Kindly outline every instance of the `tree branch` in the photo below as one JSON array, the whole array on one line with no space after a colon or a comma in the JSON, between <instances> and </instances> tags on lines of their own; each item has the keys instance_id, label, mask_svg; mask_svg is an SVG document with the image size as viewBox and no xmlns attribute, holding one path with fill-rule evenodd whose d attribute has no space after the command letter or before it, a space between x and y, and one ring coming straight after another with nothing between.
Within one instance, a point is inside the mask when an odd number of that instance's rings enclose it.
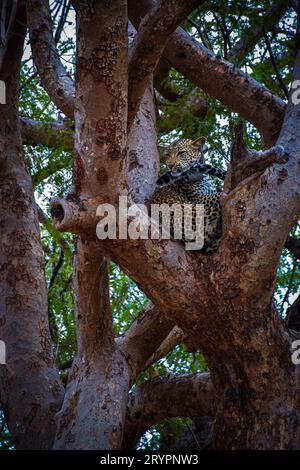
<instances>
[{"instance_id":1,"label":"tree branch","mask_svg":"<svg viewBox=\"0 0 300 470\"><path fill-rule=\"evenodd\" d=\"M6 104L0 104L0 205L1 233L5 234L0 245L0 264L6 268L0 272L1 305L0 312L0 337L7 345L7 365L0 367L0 399L16 449L50 449L53 443L55 431L54 417L60 408L62 402L64 390L54 363L48 324L46 287L44 275L44 262L31 179L25 167L22 150L18 108L19 78L26 28L26 14L24 2L19 2L12 33L9 39L2 69L0 71L0 79L9 85L7 89Z\"/></svg>"},{"instance_id":2,"label":"tree branch","mask_svg":"<svg viewBox=\"0 0 300 470\"><path fill-rule=\"evenodd\" d=\"M140 104L140 107L135 120L128 137L127 148L126 170L128 187L130 188L130 193L135 203L143 203L151 198L153 193L159 172L160 164L159 154L157 148L157 134L155 124L155 109L153 95L153 88L152 83L150 83ZM151 158L149 158L149 150L151 153Z\"/></svg>"},{"instance_id":3,"label":"tree branch","mask_svg":"<svg viewBox=\"0 0 300 470\"><path fill-rule=\"evenodd\" d=\"M252 123L259 131L263 137L266 146L272 146L279 134L283 119L285 108L285 103L264 86L257 82L230 63L220 58L215 56L213 52L191 38L182 28L178 28L171 36L167 43L163 52L163 57L184 76L197 86L210 95L214 97ZM144 16L153 4L152 0L141 0L137 6L133 0L129 0L129 15L136 28L142 16Z\"/></svg>"},{"instance_id":4,"label":"tree branch","mask_svg":"<svg viewBox=\"0 0 300 470\"><path fill-rule=\"evenodd\" d=\"M257 18L255 25L252 25L242 33L241 37L228 54L228 59L235 64L243 65L246 60L247 55L255 46L264 35L264 33L270 31L280 20L289 6L289 1L285 0L278 0L273 2L270 8L265 15Z\"/></svg>"},{"instance_id":5,"label":"tree branch","mask_svg":"<svg viewBox=\"0 0 300 470\"><path fill-rule=\"evenodd\" d=\"M128 39L127 4L126 0L115 0L111 2L73 2L77 9L76 21L77 29L76 112L75 116L76 150L73 172L73 193L69 197L69 202L74 201L80 206L82 200L93 197L101 202L117 203L117 198L125 183L124 175L127 133L126 135L128 59L127 51ZM110 307L107 271L108 252L103 256L103 247L95 238L95 225L91 237L81 232L77 242L77 249L74 259L74 282L75 314L78 343L78 352L73 364L63 406L58 418L58 431L55 445L55 449L118 449L121 444L130 374L127 362L114 340ZM56 215L60 220L59 205L56 205ZM94 428L93 436L89 435L91 428Z\"/></svg>"},{"instance_id":6,"label":"tree branch","mask_svg":"<svg viewBox=\"0 0 300 470\"><path fill-rule=\"evenodd\" d=\"M173 322L165 318L155 306L150 302L139 315L123 336L116 340L119 345L130 365L132 377L131 379L131 383L135 380L136 376L149 364L150 357L155 353L162 343L172 330L174 326Z\"/></svg>"},{"instance_id":7,"label":"tree branch","mask_svg":"<svg viewBox=\"0 0 300 470\"><path fill-rule=\"evenodd\" d=\"M288 94L288 89L285 83L284 82L277 66L276 60L275 60L272 49L271 44L268 37L267 33L265 31L264 36L267 48L270 58L272 65L276 75L278 81L280 86L286 97L288 100L289 92Z\"/></svg>"},{"instance_id":8,"label":"tree branch","mask_svg":"<svg viewBox=\"0 0 300 470\"><path fill-rule=\"evenodd\" d=\"M277 145L263 151L256 151L248 149L244 140L243 133L243 122L239 121L235 127L235 137L231 154L230 180L229 184L228 177L225 186L225 192L231 191L233 189L242 181L256 173L262 172L271 165L275 163L285 163L289 159L282 146Z\"/></svg>"},{"instance_id":9,"label":"tree branch","mask_svg":"<svg viewBox=\"0 0 300 470\"><path fill-rule=\"evenodd\" d=\"M150 78L161 55L167 39L182 21L184 17L202 3L202 0L158 0L153 7L147 16L142 20L134 43L131 50L129 68L129 84L128 107L128 128L130 128Z\"/></svg>"},{"instance_id":10,"label":"tree branch","mask_svg":"<svg viewBox=\"0 0 300 470\"><path fill-rule=\"evenodd\" d=\"M20 118L20 119L23 144L34 145L44 145L50 148L57 148L68 151L73 151L74 141L74 136L72 127L69 123L56 121L47 123L26 118Z\"/></svg>"},{"instance_id":11,"label":"tree branch","mask_svg":"<svg viewBox=\"0 0 300 470\"><path fill-rule=\"evenodd\" d=\"M132 392L129 399L127 410L123 443L122 447L126 449L132 448L139 436L151 426L165 418L176 417L214 416L214 400L213 387L208 373L200 373L196 374L160 376L143 382L137 386ZM188 400L181 398L188 396Z\"/></svg>"},{"instance_id":12,"label":"tree branch","mask_svg":"<svg viewBox=\"0 0 300 470\"><path fill-rule=\"evenodd\" d=\"M43 86L56 106L68 117L73 118L74 112L74 105L75 89L73 81L70 75L62 64L57 51L54 37L52 32L53 28L49 5L49 0L27 0L27 9L30 40L34 62L38 70Z\"/></svg>"},{"instance_id":13,"label":"tree branch","mask_svg":"<svg viewBox=\"0 0 300 470\"><path fill-rule=\"evenodd\" d=\"M77 244L77 248L74 259L74 280L75 290L74 294L75 300L75 312L77 336L78 352L79 356L87 361L98 352L111 346L114 337L113 335L112 316L110 307L109 296L108 276L107 259L104 258L102 251L97 243L92 244L91 241L78 240ZM85 311L85 315L81 314Z\"/></svg>"},{"instance_id":14,"label":"tree branch","mask_svg":"<svg viewBox=\"0 0 300 470\"><path fill-rule=\"evenodd\" d=\"M186 337L184 333L179 327L175 325L170 332L162 342L158 348L149 358L146 363L145 368L156 362L167 355L171 351L181 342L183 342Z\"/></svg>"},{"instance_id":15,"label":"tree branch","mask_svg":"<svg viewBox=\"0 0 300 470\"><path fill-rule=\"evenodd\" d=\"M249 121L257 128L263 137L266 146L273 145L279 133L284 115L285 105L283 101L273 94L265 87L246 74L236 68L230 63L216 56L210 51L200 44L195 42L180 27L171 37L166 46L163 54L178 71L208 94L218 99L231 109L236 112Z\"/></svg>"},{"instance_id":16,"label":"tree branch","mask_svg":"<svg viewBox=\"0 0 300 470\"><path fill-rule=\"evenodd\" d=\"M261 298L265 304L269 303L273 295L274 285L279 258L291 228L299 217L300 207L300 178L298 157L300 149L300 106L293 98L294 89L291 89L288 104L280 134L276 143L275 149L284 149L284 153L290 157L285 164L273 165L262 174L257 173L246 180L231 192L223 205L223 239L217 256L221 264L226 257L225 252L230 248L231 256L230 269L235 271L237 277L243 269L243 275L247 282L243 284L243 296L251 304L253 295ZM245 259L235 255L235 249L232 243L232 237L240 241L240 246L248 247L249 251L244 251ZM300 43L297 43L298 48L294 68L294 80L300 80ZM246 151L242 138L236 142L237 155L236 160L238 160L238 147L241 155ZM226 283L226 270L230 266L224 267L224 277L222 281ZM270 153L270 158L277 158L281 151L277 155Z\"/></svg>"}]
</instances>

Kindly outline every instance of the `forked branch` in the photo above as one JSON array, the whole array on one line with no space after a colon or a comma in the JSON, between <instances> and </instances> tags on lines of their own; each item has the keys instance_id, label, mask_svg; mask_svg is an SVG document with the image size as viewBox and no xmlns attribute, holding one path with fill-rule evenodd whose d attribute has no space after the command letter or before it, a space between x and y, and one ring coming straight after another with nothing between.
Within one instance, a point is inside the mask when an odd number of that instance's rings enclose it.
<instances>
[{"instance_id":1,"label":"forked branch","mask_svg":"<svg viewBox=\"0 0 300 470\"><path fill-rule=\"evenodd\" d=\"M243 122L239 121L235 128L235 137L231 154L231 177L230 188L226 187L226 191L234 189L239 183L255 173L262 172L271 165L275 163L286 163L288 159L288 156L283 147L278 144L264 151L257 151L248 149L244 140L243 129Z\"/></svg>"}]
</instances>

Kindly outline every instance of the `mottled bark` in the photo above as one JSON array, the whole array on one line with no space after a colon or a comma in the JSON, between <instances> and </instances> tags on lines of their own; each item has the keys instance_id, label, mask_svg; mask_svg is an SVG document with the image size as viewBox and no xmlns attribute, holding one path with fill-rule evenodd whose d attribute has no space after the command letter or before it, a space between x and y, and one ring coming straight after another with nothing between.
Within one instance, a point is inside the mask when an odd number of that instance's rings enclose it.
<instances>
[{"instance_id":1,"label":"mottled bark","mask_svg":"<svg viewBox=\"0 0 300 470\"><path fill-rule=\"evenodd\" d=\"M264 86L257 82L248 75L236 68L230 63L221 58L216 56L202 45L191 40L188 34L179 28L171 37L164 50L164 55L174 67L193 83L210 95L220 100L225 105L252 123L260 132L267 147L274 144L281 128L285 107L285 103Z\"/></svg>"},{"instance_id":2,"label":"mottled bark","mask_svg":"<svg viewBox=\"0 0 300 470\"><path fill-rule=\"evenodd\" d=\"M225 185L230 188L223 200L223 239L217 254L208 257L197 253L187 253L179 243L159 240L107 240L102 245L105 250L119 265L144 291L165 316L180 327L187 336L194 335L209 365L216 396L214 442L216 448L286 449L299 447L299 402L295 368L290 359L290 338L272 304L272 298L279 257L291 226L298 217L300 208L299 189L300 181L298 163L300 137L298 133L299 106L294 106L290 103L277 145L283 147L290 159L277 160L278 154L273 151L255 155L259 163L257 167L250 162L249 152L243 147L239 150L247 156L244 168L251 173L238 175L233 186ZM235 165L238 155L236 145L231 170L237 172ZM299 70L296 62L296 79Z\"/></svg>"},{"instance_id":3,"label":"mottled bark","mask_svg":"<svg viewBox=\"0 0 300 470\"><path fill-rule=\"evenodd\" d=\"M300 212L299 184L300 180L298 159L299 153L299 105L295 105L290 101L277 145L282 145L290 158L285 165L273 165L261 175L256 174L242 182L229 195L224 204L224 232L223 241L214 263L214 275L211 279L211 289L218 289L218 294L222 299L222 308L218 307L213 326L215 333L214 340L202 349L216 375L212 375L216 388L222 386L225 392L218 402L214 437L216 447L278 449L299 448L299 392L297 386L296 371L290 356L290 341L278 314L271 303L279 257L289 231ZM298 75L299 54L295 64L295 79ZM223 344L222 351L216 354L217 344ZM206 331L213 327L208 322L203 325ZM221 367L221 358L220 353L224 359ZM229 437L224 436L225 429Z\"/></svg>"},{"instance_id":4,"label":"mottled bark","mask_svg":"<svg viewBox=\"0 0 300 470\"><path fill-rule=\"evenodd\" d=\"M184 32L182 28L178 28L171 36L164 49L163 56L168 62L188 79L208 94L222 101L222 103L248 120L257 128L263 137L266 146L272 146L279 134L283 119L285 107L285 103L273 94L265 87L237 68L232 64L216 56L209 50L199 43L192 40L188 34ZM134 25L138 25L142 18L153 5L153 0L141 0L137 6L135 2L129 0L129 16Z\"/></svg>"},{"instance_id":5,"label":"mottled bark","mask_svg":"<svg viewBox=\"0 0 300 470\"><path fill-rule=\"evenodd\" d=\"M132 443L137 434L164 417L215 415L214 447L233 449L278 449L299 448L299 390L295 367L290 358L291 336L271 303L278 261L290 228L299 216L300 205L299 146L299 107L290 102L277 145L283 147L289 159L274 150L258 154L250 153L239 135L233 150L231 166L223 199L223 239L218 252L211 256L186 251L179 242L161 240L97 240L95 236L95 209L100 202L117 204L119 195L128 189L131 200L147 203L153 190L159 166L155 132L151 77L152 62L138 99L144 98L128 137L127 132L128 70L126 1L118 0L113 2L73 2L77 10L77 53L74 181L72 191L66 199L53 201L52 214L57 228L78 234L73 279L78 350L70 374L62 408L57 416L56 449L120 449L122 442L129 388L140 371L184 338L202 351L210 369L210 380L204 375L159 378L140 384L131 394L127 412L127 428L123 445ZM53 418L61 403L62 388L53 365L49 337L43 265L32 186L22 160L20 129L16 107L18 84L17 78L22 46L19 34L15 36L3 78L11 83L7 107L0 108L1 162L4 240L1 247L2 285L0 335L12 349L8 353L9 368L0 369L1 403L6 413L9 426L19 448L51 448L55 429ZM258 127L267 142L274 144L282 123L284 104L263 87L177 30L172 36L164 52L170 63L209 94L218 98ZM153 302L120 339L114 340L108 290L107 260L110 256L139 286ZM72 84L64 82L60 64L47 51L52 42L48 2L29 0L31 31L42 48L35 55L41 77L49 72L49 93L58 106L60 93L55 85L64 87L60 105L70 116L73 112ZM138 24L154 2L142 1L135 5L135 20ZM295 66L295 79L300 79L299 56ZM23 35L24 19L16 25ZM134 42L141 45L147 32ZM154 62L159 58L166 33Z\"/></svg>"},{"instance_id":6,"label":"mottled bark","mask_svg":"<svg viewBox=\"0 0 300 470\"><path fill-rule=\"evenodd\" d=\"M127 147L126 170L127 185L130 189L130 195L135 203L143 203L149 200L153 193L159 172L160 162L157 146L157 135L155 125L155 109L154 105L152 79L149 84L146 90L136 117L128 137Z\"/></svg>"},{"instance_id":7,"label":"mottled bark","mask_svg":"<svg viewBox=\"0 0 300 470\"><path fill-rule=\"evenodd\" d=\"M165 45L167 39L181 23L185 16L191 12L204 1L201 0L158 0L153 6L148 15L146 15L139 26L137 34L131 49L129 68L129 84L128 107L128 128L130 128L150 78L158 62Z\"/></svg>"},{"instance_id":8,"label":"mottled bark","mask_svg":"<svg viewBox=\"0 0 300 470\"><path fill-rule=\"evenodd\" d=\"M63 407L57 418L58 428L54 449L118 449L121 445L129 384L129 371L128 364L123 355L115 344L112 329L112 320L109 303L107 263L97 245L90 241L85 242L80 239L77 244L77 250L74 263L74 281L75 313L78 351L70 372Z\"/></svg>"},{"instance_id":9,"label":"mottled bark","mask_svg":"<svg viewBox=\"0 0 300 470\"><path fill-rule=\"evenodd\" d=\"M52 447L55 431L54 416L61 406L63 391L58 372L55 368L52 354L48 324L46 284L44 277L44 262L40 239L38 218L31 181L24 164L22 153L20 126L18 112L19 69L22 54L26 20L25 11L21 4L17 12L16 22L6 52L0 78L7 83L7 105L0 105L0 217L1 223L0 268L0 337L7 345L7 365L0 365L0 400L12 437L17 449L48 449Z\"/></svg>"},{"instance_id":10,"label":"mottled bark","mask_svg":"<svg viewBox=\"0 0 300 470\"><path fill-rule=\"evenodd\" d=\"M178 344L183 343L186 338L187 338L183 331L179 327L175 325L169 333L164 339L160 345L155 351L149 358L146 363L146 367L150 365L167 356L167 354L173 350ZM196 350L198 349L196 346Z\"/></svg>"},{"instance_id":11,"label":"mottled bark","mask_svg":"<svg viewBox=\"0 0 300 470\"><path fill-rule=\"evenodd\" d=\"M13 29L15 21L17 10L17 0L12 0L9 5L5 2L1 2L0 9L1 20L0 29L0 45L1 43L0 52L0 69L2 68L6 53L8 45Z\"/></svg>"},{"instance_id":12,"label":"mottled bark","mask_svg":"<svg viewBox=\"0 0 300 470\"><path fill-rule=\"evenodd\" d=\"M195 417L200 415L207 416L214 416L214 390L208 373L198 373L200 374L174 375L170 375L163 377L156 377L152 379L141 382L130 394L127 409L123 447L128 449L133 447L138 437L152 425L160 421L165 418L184 416ZM182 398L188 396L188 400Z\"/></svg>"},{"instance_id":13,"label":"mottled bark","mask_svg":"<svg viewBox=\"0 0 300 470\"><path fill-rule=\"evenodd\" d=\"M171 320L166 319L154 305L149 303L129 328L123 336L117 339L117 343L120 347L130 367L131 375L131 384L135 380L138 374L146 367L157 360L159 360L152 355L157 351L173 329L174 325Z\"/></svg>"},{"instance_id":14,"label":"mottled bark","mask_svg":"<svg viewBox=\"0 0 300 470\"><path fill-rule=\"evenodd\" d=\"M73 193L68 200L83 200L88 197L100 202L116 202L117 195L125 185L125 179L123 171L126 140L127 88L127 18L126 1L119 0L112 3L99 3L88 6L84 4L77 5L77 65L75 131L75 159L73 171ZM107 261L104 257L100 244L95 242L95 226L88 237L81 231L77 244L74 262L74 277L73 281L78 352L70 374L62 411L58 414L58 427L54 449L120 449L122 438L130 376L128 363L114 340L108 290ZM51 210L58 221L61 216L57 205Z\"/></svg>"},{"instance_id":15,"label":"mottled bark","mask_svg":"<svg viewBox=\"0 0 300 470\"><path fill-rule=\"evenodd\" d=\"M45 123L21 117L20 119L22 140L23 144L34 145L44 145L50 148L55 148L67 151L73 151L74 143L74 138L72 126L67 122L53 122Z\"/></svg>"},{"instance_id":16,"label":"mottled bark","mask_svg":"<svg viewBox=\"0 0 300 470\"><path fill-rule=\"evenodd\" d=\"M30 40L34 62L38 70L43 86L56 106L67 116L71 118L74 116L74 98L75 92L73 80L65 68L60 60L52 30L53 26L50 11L49 0L27 0L27 11Z\"/></svg>"}]
</instances>

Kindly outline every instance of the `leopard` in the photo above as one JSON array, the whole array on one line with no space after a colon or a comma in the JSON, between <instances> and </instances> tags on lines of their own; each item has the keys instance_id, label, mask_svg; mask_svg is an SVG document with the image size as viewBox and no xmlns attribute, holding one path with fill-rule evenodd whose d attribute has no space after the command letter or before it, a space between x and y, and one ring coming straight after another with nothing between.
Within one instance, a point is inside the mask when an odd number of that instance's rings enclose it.
<instances>
[{"instance_id":1,"label":"leopard","mask_svg":"<svg viewBox=\"0 0 300 470\"><path fill-rule=\"evenodd\" d=\"M191 214L192 220L190 221L194 234L184 229L185 218L180 220L181 241L186 242L192 241L195 237L196 223L196 205L203 205L204 209L204 233L203 246L199 249L202 253L211 254L216 252L219 246L222 234L221 197L222 191L218 189L211 178L213 176L224 181L226 176L226 170L221 169L205 163L204 155L207 150L206 142L206 138L202 136L196 140L188 139L177 139L164 150L168 170L157 179L155 190L151 200L151 204L166 204L170 207L174 204L179 204L183 209L183 205L189 204L192 208ZM176 226L176 217L171 214L170 227L172 237Z\"/></svg>"}]
</instances>

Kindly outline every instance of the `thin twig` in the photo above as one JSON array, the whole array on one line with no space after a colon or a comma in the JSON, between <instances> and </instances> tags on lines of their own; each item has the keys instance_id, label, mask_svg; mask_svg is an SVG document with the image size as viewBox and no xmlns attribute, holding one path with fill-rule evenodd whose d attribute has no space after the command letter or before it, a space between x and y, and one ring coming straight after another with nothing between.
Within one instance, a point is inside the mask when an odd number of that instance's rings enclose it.
<instances>
[{"instance_id":1,"label":"thin twig","mask_svg":"<svg viewBox=\"0 0 300 470\"><path fill-rule=\"evenodd\" d=\"M276 61L274 57L272 49L267 33L264 30L264 36L269 55L278 81L282 90L284 93L287 99L288 99L289 93L287 88L282 78L278 68L277 65Z\"/></svg>"},{"instance_id":2,"label":"thin twig","mask_svg":"<svg viewBox=\"0 0 300 470\"><path fill-rule=\"evenodd\" d=\"M70 0L64 0L63 11L62 11L60 19L58 23L54 38L55 44L58 44L59 41L69 12L70 10L71 5Z\"/></svg>"}]
</instances>

